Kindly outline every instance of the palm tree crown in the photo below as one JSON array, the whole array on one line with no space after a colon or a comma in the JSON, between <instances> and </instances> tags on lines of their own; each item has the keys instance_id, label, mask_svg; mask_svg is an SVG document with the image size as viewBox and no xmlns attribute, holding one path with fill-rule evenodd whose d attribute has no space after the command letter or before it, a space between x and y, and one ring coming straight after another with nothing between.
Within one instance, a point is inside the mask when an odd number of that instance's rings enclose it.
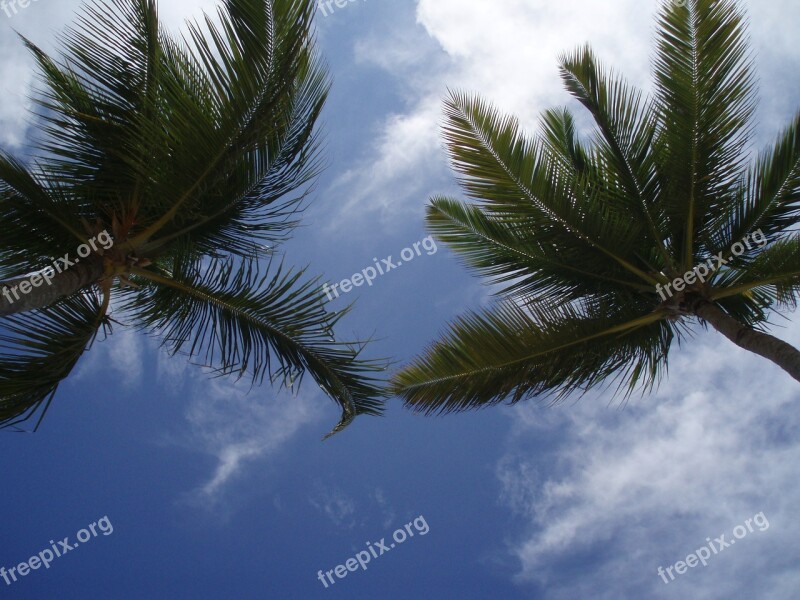
<instances>
[{"instance_id":1,"label":"palm tree crown","mask_svg":"<svg viewBox=\"0 0 800 600\"><path fill-rule=\"evenodd\" d=\"M216 374L248 375L258 384L266 377L292 388L307 373L344 409L339 430L359 414L380 414L383 401L374 374L385 368L382 362L360 358L363 344L336 341L331 330L344 313L327 313L317 280L278 264L273 247L288 235L320 165L315 124L327 96L329 79L315 52L311 24L315 6L311 0L224 0L215 20L189 24L187 41L176 42L159 24L156 0L113 0L88 4L76 25L63 35L63 59L53 60L29 40L23 40L36 59L44 86L39 100L41 129L35 158L28 167L5 152L0 152L0 225L5 235L0 257L0 276L7 291L67 252L106 231L114 246L100 248L23 297L0 296L0 425L14 425L47 409L57 388L101 329L112 325L107 313L112 297L122 319L161 338L169 352L196 355Z\"/></svg>"},{"instance_id":2,"label":"palm tree crown","mask_svg":"<svg viewBox=\"0 0 800 600\"><path fill-rule=\"evenodd\" d=\"M800 381L800 352L762 331L771 313L793 307L800 287L800 240L796 234L800 193L800 113L753 165L747 158L756 99L744 16L733 0L692 0L665 3L660 12L653 97L647 97L601 66L589 47L561 57L561 73L567 91L587 109L595 124L589 140L579 134L575 119L567 109L548 110L542 117L541 131L533 138L522 133L516 119L502 115L482 99L456 92L447 100L444 133L454 167L468 196L478 203L462 203L442 196L432 199L427 212L428 227L491 283L502 285L499 302L489 310L469 313L452 324L447 335L393 379L393 389L413 408L429 413L463 410L544 393L558 397L615 380L625 392L651 388L665 370L671 346L688 332L693 319L712 326L738 345L771 359Z\"/></svg>"}]
</instances>

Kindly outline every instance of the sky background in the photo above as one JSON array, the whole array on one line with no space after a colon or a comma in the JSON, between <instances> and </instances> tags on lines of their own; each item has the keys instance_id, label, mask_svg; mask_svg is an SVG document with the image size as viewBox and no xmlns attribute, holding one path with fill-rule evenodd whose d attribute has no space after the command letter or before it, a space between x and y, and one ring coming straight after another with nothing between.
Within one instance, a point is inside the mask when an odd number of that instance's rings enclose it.
<instances>
[{"instance_id":1,"label":"sky background","mask_svg":"<svg viewBox=\"0 0 800 600\"><path fill-rule=\"evenodd\" d=\"M359 418L348 430L323 443L320 439L339 419L339 409L307 380L296 396L206 378L199 369L160 351L156 342L117 326L112 337L94 346L62 387L37 434L0 433L4 489L0 502L0 566L11 567L106 515L115 528L7 587L0 579L0 598L217 599L576 599L796 599L800 584L798 565L800 462L798 387L780 369L697 327L695 339L673 353L668 377L656 393L621 404L611 393L595 394L554 407L536 401L436 419L413 415L391 399L385 418ZM450 88L479 92L534 130L541 110L570 103L556 72L558 54L589 41L605 61L647 90L656 4L653 0L492 0L356 0L317 18L319 43L335 81L323 118L327 164L296 237L284 247L287 262L336 282L424 238L424 207L431 194L458 194L438 133L443 98ZM491 302L490 293L442 245L336 301L334 308L358 300L339 331L345 337L376 337L370 352L405 364L461 312ZM769 0L748 6L761 95L756 150L772 139L800 106L800 59L795 38L800 11L797 0ZM52 51L55 33L72 20L78 0L38 0L11 18L0 12L0 145L22 156L31 123L27 112L35 74L14 30ZM326 589L316 577L421 515L430 528ZM656 573L666 567L763 511L770 528L755 532L667 585ZM172 28L216 5L212 0L161 0L162 19ZM779 320L772 332L799 346L800 324Z\"/></svg>"}]
</instances>

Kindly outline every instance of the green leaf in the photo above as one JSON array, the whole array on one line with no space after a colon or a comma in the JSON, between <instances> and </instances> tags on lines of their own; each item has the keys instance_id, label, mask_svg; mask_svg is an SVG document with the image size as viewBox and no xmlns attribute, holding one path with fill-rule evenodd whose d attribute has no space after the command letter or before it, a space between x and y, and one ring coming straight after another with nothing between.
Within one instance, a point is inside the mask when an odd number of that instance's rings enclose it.
<instances>
[{"instance_id":1,"label":"green leaf","mask_svg":"<svg viewBox=\"0 0 800 600\"><path fill-rule=\"evenodd\" d=\"M40 413L34 430L41 421L54 396L59 385L70 373L83 353L90 345L100 324L100 303L95 293L81 293L63 299L53 306L43 309L0 319L0 427L15 427Z\"/></svg>"},{"instance_id":2,"label":"green leaf","mask_svg":"<svg viewBox=\"0 0 800 600\"><path fill-rule=\"evenodd\" d=\"M665 2L660 15L655 70L656 115L659 131L655 145L660 157L663 204L671 224L671 236L675 247L680 249L680 264L690 268L712 245L705 232L708 225L730 202L745 170L746 148L750 138L755 101L751 59L743 14L734 0L688 0L684 3Z\"/></svg>"},{"instance_id":3,"label":"green leaf","mask_svg":"<svg viewBox=\"0 0 800 600\"><path fill-rule=\"evenodd\" d=\"M545 296L561 302L568 302L586 296L607 296L613 293L619 301L627 294L655 293L654 287L641 284L608 260L591 262L583 247L576 252L561 248L547 235L538 235L534 229L521 226L510 220L488 213L479 206L462 204L452 199L436 197L431 200L427 213L427 223L430 230L482 275L491 279L491 283L504 286L499 293L506 296Z\"/></svg>"},{"instance_id":4,"label":"green leaf","mask_svg":"<svg viewBox=\"0 0 800 600\"><path fill-rule=\"evenodd\" d=\"M662 312L637 314L637 307L616 307L599 302L559 305L542 299L522 309L511 302L503 302L482 313L469 313L452 324L446 337L432 345L425 354L392 379L392 391L404 398L406 405L426 413L461 411L496 404L507 400L514 402L541 394L553 394L560 398L576 390L585 390L610 378L621 380L631 393L638 384L648 388L657 381L661 369L666 367L667 355L674 333Z\"/></svg>"},{"instance_id":5,"label":"green leaf","mask_svg":"<svg viewBox=\"0 0 800 600\"><path fill-rule=\"evenodd\" d=\"M273 266L262 272L254 261L237 262L230 259L217 259L204 264L185 262L175 264L170 274L141 269L136 271L136 281L143 286L140 292L129 294L126 309L144 327L158 335L172 354L184 352L197 357L219 375L250 375L254 384L261 384L266 377L294 390L298 389L305 374L309 374L322 389L343 408L342 424L361 414L378 415L382 413L382 391L373 375L386 369L384 361L361 359L363 343L336 341L332 329L347 311L336 314L325 311L324 295L319 279L301 281L305 271L285 271L282 266Z\"/></svg>"}]
</instances>

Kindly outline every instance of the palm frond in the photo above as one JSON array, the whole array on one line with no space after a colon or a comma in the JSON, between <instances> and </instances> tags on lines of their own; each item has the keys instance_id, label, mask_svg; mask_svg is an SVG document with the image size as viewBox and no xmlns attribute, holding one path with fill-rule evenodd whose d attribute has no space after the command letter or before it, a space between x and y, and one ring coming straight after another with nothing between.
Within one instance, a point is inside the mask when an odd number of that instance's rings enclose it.
<instances>
[{"instance_id":1,"label":"palm frond","mask_svg":"<svg viewBox=\"0 0 800 600\"><path fill-rule=\"evenodd\" d=\"M549 109L544 111L541 116L542 141L552 154L555 159L560 161L564 168L575 173L579 177L589 174L592 180L602 179L602 175L598 173L592 173L593 163L590 149L580 139L575 118L567 108L562 107L558 109Z\"/></svg>"},{"instance_id":2,"label":"palm frond","mask_svg":"<svg viewBox=\"0 0 800 600\"><path fill-rule=\"evenodd\" d=\"M47 188L46 184L36 178L27 168L0 149L0 227L3 232L3 246L0 250L0 280L38 270L45 264L49 264L59 248L72 249L78 241L85 238L83 227L66 195L59 189Z\"/></svg>"},{"instance_id":3,"label":"palm frond","mask_svg":"<svg viewBox=\"0 0 800 600\"><path fill-rule=\"evenodd\" d=\"M606 191L609 201L619 202L645 224L650 245L657 249L664 268L673 269L673 261L664 242L669 236L664 215L659 214L660 205L656 202L660 190L657 166L651 149L656 130L650 103L643 100L641 92L633 89L621 78L605 72L590 49L585 47L561 57L561 74L567 90L588 109L595 121L597 129L594 149L605 168L594 168L590 173L589 183ZM572 122L554 123L555 114L551 113L547 122L553 140L555 134L571 135ZM574 155L578 148L570 139L563 139L556 143L556 148L565 149ZM587 162L579 155L575 155L571 162Z\"/></svg>"},{"instance_id":4,"label":"palm frond","mask_svg":"<svg viewBox=\"0 0 800 600\"><path fill-rule=\"evenodd\" d=\"M763 305L792 310L796 308L798 294L800 294L800 235L796 234L781 239L760 250L755 258L732 264L730 268L723 272L715 283L715 292L713 298L719 300L735 296L754 297L755 294Z\"/></svg>"},{"instance_id":5,"label":"palm frond","mask_svg":"<svg viewBox=\"0 0 800 600\"><path fill-rule=\"evenodd\" d=\"M100 300L94 292L88 291L64 299L47 308L0 319L0 427L16 428L23 422L39 414L35 428L37 428L52 400L59 385L70 373L83 353L90 345L100 324Z\"/></svg>"},{"instance_id":6,"label":"palm frond","mask_svg":"<svg viewBox=\"0 0 800 600\"><path fill-rule=\"evenodd\" d=\"M157 334L172 353L184 352L197 357L219 375L249 375L255 385L267 378L294 390L298 389L304 375L308 373L322 389L343 408L342 425L361 414L378 415L382 413L382 392L374 375L387 367L383 361L360 359L363 344L335 341L333 328L346 312L330 313L325 310L324 296L318 279L302 281L304 271L286 271L280 266L272 266L265 271L252 261L237 262L231 259L215 259L202 266L196 262L176 263L170 273L141 269L135 271L135 281L142 286L140 291L127 294L126 309L145 328Z\"/></svg>"},{"instance_id":7,"label":"palm frond","mask_svg":"<svg viewBox=\"0 0 800 600\"><path fill-rule=\"evenodd\" d=\"M800 113L797 113L790 125L780 135L772 148L762 153L749 172L748 177L737 198L723 214L713 229L719 232L716 241L716 250L724 250L743 237L761 229L770 241L794 230L800 221Z\"/></svg>"},{"instance_id":8,"label":"palm frond","mask_svg":"<svg viewBox=\"0 0 800 600\"><path fill-rule=\"evenodd\" d=\"M392 379L391 390L403 397L407 406L426 413L461 411L487 406L505 401L515 402L539 394L555 394L558 399L575 390L587 389L609 378L616 378L632 392L637 385L652 386L666 366L667 352L675 333L661 312L636 314L636 308L627 305L623 308L592 302L558 305L543 299L522 309L511 302L503 302L482 313L469 313L452 324L447 336L434 344L419 358Z\"/></svg>"},{"instance_id":9,"label":"palm frond","mask_svg":"<svg viewBox=\"0 0 800 600\"><path fill-rule=\"evenodd\" d=\"M603 200L601 189L589 187L576 179L575 174L561 167L562 162L548 151L545 144L522 134L516 118L502 115L489 104L479 98L453 93L445 103L446 123L444 133L453 166L462 176L459 181L468 196L480 200L488 210L505 218L521 221L536 232L536 236L547 236L551 242L563 248L572 248L586 259L606 264L613 263L647 283L656 283L645 265L636 266L637 250L643 247L640 227L632 223L625 211Z\"/></svg>"},{"instance_id":10,"label":"palm frond","mask_svg":"<svg viewBox=\"0 0 800 600\"><path fill-rule=\"evenodd\" d=\"M171 114L166 125L171 135L181 142L180 148L170 147L170 172L158 180L171 191L150 205L156 216L137 237L158 244L153 235L170 240L190 230L197 241L208 247L234 243L230 251L247 256L253 250L253 240L270 241L293 222L282 221L303 197L302 193L277 207L274 213L263 211L281 196L307 183L318 171L313 127L326 98L330 81L313 50L310 26L314 4L306 0L227 0L218 13L219 27L207 17L203 29L197 24L190 25L191 44L180 51L174 45L165 56L176 60L168 66L164 85L172 111L186 107L186 114ZM211 113L198 98L204 99L209 89L214 90ZM207 127L199 129L191 114L196 113Z\"/></svg>"},{"instance_id":11,"label":"palm frond","mask_svg":"<svg viewBox=\"0 0 800 600\"><path fill-rule=\"evenodd\" d=\"M749 141L755 104L754 83L745 22L742 12L734 0L688 0L684 2L664 2L659 19L657 52L654 63L656 79L656 100L655 109L659 132L654 144L659 157L663 186L662 201L671 224L670 231L673 245L680 250L681 265L690 269L697 258L712 248L708 230L716 215L725 210L745 170L745 150Z\"/></svg>"},{"instance_id":12,"label":"palm frond","mask_svg":"<svg viewBox=\"0 0 800 600\"><path fill-rule=\"evenodd\" d=\"M115 0L88 4L76 27L63 36L64 58L57 62L27 40L41 71L45 91L40 101L45 136L39 146L44 155L43 165L52 178L74 188L76 202L90 205L96 214L113 214L123 221L140 251L143 243L152 242L144 251L161 250L171 241L185 235L201 252L223 245L228 252L248 256L263 244L281 240L296 222L292 218L306 192L300 189L319 171L318 144L313 127L327 95L329 80L314 51L310 28L313 5L309 0L226 0L219 12L219 25L206 18L204 31L197 23L190 26L190 43L176 43L159 25L155 0Z\"/></svg>"},{"instance_id":13,"label":"palm frond","mask_svg":"<svg viewBox=\"0 0 800 600\"><path fill-rule=\"evenodd\" d=\"M329 86L327 73L317 61L312 61L303 73L298 74L294 93L289 101L288 114L282 126L264 133L264 139L247 154L229 165L229 177L223 184L233 192L233 197L226 198L219 194L208 208L187 218L187 214L176 214L174 226L168 227L151 242L143 246L143 251L158 253L176 240L192 245L198 252L213 253L219 248L225 248L227 252L245 256L260 252L262 247L282 242L297 224L297 214L313 180L320 173L319 138L314 126L324 103Z\"/></svg>"},{"instance_id":14,"label":"palm frond","mask_svg":"<svg viewBox=\"0 0 800 600\"><path fill-rule=\"evenodd\" d=\"M120 214L135 209L140 187L157 168L159 159L164 159L162 139L168 134L156 126L160 54L158 22L155 0L112 0L87 4L79 15L76 28L68 28L60 39L63 49L62 61L57 62L29 40L24 40L38 64L42 89L36 100L42 110L39 115L43 134L37 145L43 156L43 163L54 179L85 194L76 193L76 200L90 203L96 214L105 214L114 206Z\"/></svg>"},{"instance_id":15,"label":"palm frond","mask_svg":"<svg viewBox=\"0 0 800 600\"><path fill-rule=\"evenodd\" d=\"M578 256L552 243L546 235L538 236L535 230L486 212L480 206L464 204L449 198L433 197L427 209L427 225L437 238L445 243L483 276L490 278L491 283L502 285L501 295L512 297L545 296L559 302L569 302L584 297L614 297L621 302L632 294L655 293L654 287L640 283L623 270L608 272L608 261L604 261L595 267L582 256Z\"/></svg>"}]
</instances>

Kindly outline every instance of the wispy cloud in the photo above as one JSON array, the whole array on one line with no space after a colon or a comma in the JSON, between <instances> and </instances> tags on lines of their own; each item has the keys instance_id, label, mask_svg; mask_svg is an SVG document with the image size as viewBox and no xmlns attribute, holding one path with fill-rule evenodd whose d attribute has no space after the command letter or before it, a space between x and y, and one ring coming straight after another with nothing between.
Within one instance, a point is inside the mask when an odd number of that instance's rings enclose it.
<instances>
[{"instance_id":1,"label":"wispy cloud","mask_svg":"<svg viewBox=\"0 0 800 600\"><path fill-rule=\"evenodd\" d=\"M547 587L547 599L586 597L614 599L625 597L716 599L722 597L789 598L799 583L795 568L780 557L795 546L800 530L794 516L800 495L795 466L800 460L800 443L794 434L800 425L796 384L776 366L739 350L711 332L680 350L671 365L669 380L655 396L633 400L622 410L609 409L606 398L587 397L575 404L549 409L527 403L511 410L515 426L513 447L497 466L503 501L530 526L527 535L510 539L512 553L520 562L519 579ZM692 570L678 582L667 585L655 574L658 566L669 566L703 545L706 537L722 533L762 510L770 517L770 534L751 539L715 559L716 565ZM586 564L580 577L556 578L558 568L583 556ZM552 442L548 457L525 448L534 437ZM778 334L796 343L800 340L800 326Z\"/></svg>"},{"instance_id":2,"label":"wispy cloud","mask_svg":"<svg viewBox=\"0 0 800 600\"><path fill-rule=\"evenodd\" d=\"M397 512L382 488L375 488L360 494L361 503L338 486L325 484L317 480L313 485L313 491L309 498L309 503L329 520L336 527L342 529L352 529L356 527L364 527L375 518L380 519L381 525L385 529L390 527L396 522Z\"/></svg>"},{"instance_id":3,"label":"wispy cloud","mask_svg":"<svg viewBox=\"0 0 800 600\"><path fill-rule=\"evenodd\" d=\"M396 511L389 501L384 491L377 487L372 494L372 498L375 500L383 518L382 524L384 528L388 528L395 523L396 517Z\"/></svg>"},{"instance_id":4,"label":"wispy cloud","mask_svg":"<svg viewBox=\"0 0 800 600\"><path fill-rule=\"evenodd\" d=\"M102 330L91 348L79 363L73 377L76 382L88 377L95 377L102 371L109 370L116 375L123 386L129 388L134 388L140 386L144 371L144 363L147 340L140 332L122 327L115 327L112 335L104 337Z\"/></svg>"},{"instance_id":5,"label":"wispy cloud","mask_svg":"<svg viewBox=\"0 0 800 600\"><path fill-rule=\"evenodd\" d=\"M231 380L217 379L192 386L194 396L187 410L186 418L189 426L188 447L215 457L217 463L210 478L195 490L192 499L203 504L214 504L219 500L227 485L232 483L248 464L274 456L295 436L302 427L321 418L321 401L315 392L305 390L295 396L266 387L248 392L250 386L234 384Z\"/></svg>"},{"instance_id":6,"label":"wispy cloud","mask_svg":"<svg viewBox=\"0 0 800 600\"><path fill-rule=\"evenodd\" d=\"M315 490L313 494L309 499L309 503L328 518L336 527L348 529L352 529L356 524L356 501L337 487L327 487L318 482L315 485Z\"/></svg>"}]
</instances>

